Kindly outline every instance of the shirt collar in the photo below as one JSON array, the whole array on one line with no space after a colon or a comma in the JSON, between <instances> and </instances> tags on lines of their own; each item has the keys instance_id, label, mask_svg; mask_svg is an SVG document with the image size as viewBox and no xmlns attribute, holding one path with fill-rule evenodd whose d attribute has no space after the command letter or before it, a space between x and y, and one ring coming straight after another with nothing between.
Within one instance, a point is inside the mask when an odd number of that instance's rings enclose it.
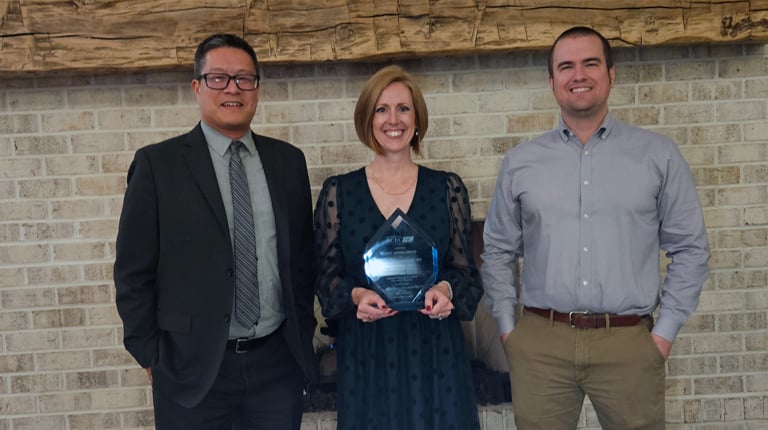
<instances>
[{"instance_id":1,"label":"shirt collar","mask_svg":"<svg viewBox=\"0 0 768 430\"><path fill-rule=\"evenodd\" d=\"M210 148L211 148L219 155L223 157L230 145L233 139L227 137L217 131L201 120L201 127L205 138ZM252 134L249 130L246 134L235 140L240 140L251 154L255 154L255 143Z\"/></svg>"},{"instance_id":2,"label":"shirt collar","mask_svg":"<svg viewBox=\"0 0 768 430\"><path fill-rule=\"evenodd\" d=\"M602 140L606 140L614 126L615 122L610 112L608 112L603 121L594 134ZM561 115L557 129L558 134L564 142L567 142L570 137L575 135L574 134L565 123Z\"/></svg>"}]
</instances>

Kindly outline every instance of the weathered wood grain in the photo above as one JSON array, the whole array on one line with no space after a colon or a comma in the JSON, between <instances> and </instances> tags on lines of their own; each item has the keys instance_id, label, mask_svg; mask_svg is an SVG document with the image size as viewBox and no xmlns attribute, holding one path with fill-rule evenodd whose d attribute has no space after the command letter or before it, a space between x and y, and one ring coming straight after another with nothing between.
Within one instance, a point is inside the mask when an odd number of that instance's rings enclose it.
<instances>
[{"instance_id":1,"label":"weathered wood grain","mask_svg":"<svg viewBox=\"0 0 768 430\"><path fill-rule=\"evenodd\" d=\"M0 74L64 70L133 69L160 68L191 64L195 46L206 35L216 32L229 32L243 36L254 45L261 60L266 63L348 61L400 57L547 48L561 31L573 25L593 26L607 36L615 46L642 46L701 43L768 42L768 0L719 1L649 0L623 1L587 0L193 0L0 0Z\"/></svg>"}]
</instances>

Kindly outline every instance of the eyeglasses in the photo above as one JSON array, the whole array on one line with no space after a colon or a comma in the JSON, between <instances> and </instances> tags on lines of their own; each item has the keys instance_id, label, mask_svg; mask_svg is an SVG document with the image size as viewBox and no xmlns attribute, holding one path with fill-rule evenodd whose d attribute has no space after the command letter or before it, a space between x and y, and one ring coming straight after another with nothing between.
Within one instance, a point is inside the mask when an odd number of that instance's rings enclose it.
<instances>
[{"instance_id":1,"label":"eyeglasses","mask_svg":"<svg viewBox=\"0 0 768 430\"><path fill-rule=\"evenodd\" d=\"M222 90L228 87L231 80L234 80L236 87L243 91L254 91L258 86L260 79L259 75L230 75L218 73L207 73L199 76L198 79L204 80L208 88L215 90Z\"/></svg>"}]
</instances>

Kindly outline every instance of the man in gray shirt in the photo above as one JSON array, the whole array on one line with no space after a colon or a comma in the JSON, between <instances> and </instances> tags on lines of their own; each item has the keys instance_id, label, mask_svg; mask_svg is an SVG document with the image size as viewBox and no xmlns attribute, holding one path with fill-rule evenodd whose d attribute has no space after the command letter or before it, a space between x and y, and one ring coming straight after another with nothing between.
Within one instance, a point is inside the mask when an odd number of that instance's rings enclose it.
<instances>
[{"instance_id":1,"label":"man in gray shirt","mask_svg":"<svg viewBox=\"0 0 768 430\"><path fill-rule=\"evenodd\" d=\"M517 429L575 429L585 394L589 396L604 429L664 429L665 363L675 337L698 304L700 292L708 274L709 247L700 204L690 169L673 141L665 137L618 121L609 113L607 102L616 74L608 41L591 28L573 27L560 35L549 52L549 81L562 113L558 127L509 151L504 158L485 225L482 274L490 311L497 320L509 365ZM659 249L663 249L671 260L660 292ZM515 286L515 262L524 258L518 292ZM523 309L519 322L514 319L517 304ZM658 307L658 320L654 323L651 315Z\"/></svg>"}]
</instances>

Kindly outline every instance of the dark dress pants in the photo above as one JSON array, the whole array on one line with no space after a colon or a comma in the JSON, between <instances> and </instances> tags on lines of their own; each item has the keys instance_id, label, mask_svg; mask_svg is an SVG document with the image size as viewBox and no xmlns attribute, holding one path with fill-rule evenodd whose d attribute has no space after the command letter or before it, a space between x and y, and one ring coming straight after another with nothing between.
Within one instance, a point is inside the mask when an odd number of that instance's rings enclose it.
<instances>
[{"instance_id":1,"label":"dark dress pants","mask_svg":"<svg viewBox=\"0 0 768 430\"><path fill-rule=\"evenodd\" d=\"M239 353L229 348L225 351L219 372L210 390L199 404L192 408L186 408L175 402L172 393L164 393L161 388L153 387L156 429L163 430L295 430L300 429L303 404L304 377L279 330L267 338L264 343L246 352Z\"/></svg>"}]
</instances>

